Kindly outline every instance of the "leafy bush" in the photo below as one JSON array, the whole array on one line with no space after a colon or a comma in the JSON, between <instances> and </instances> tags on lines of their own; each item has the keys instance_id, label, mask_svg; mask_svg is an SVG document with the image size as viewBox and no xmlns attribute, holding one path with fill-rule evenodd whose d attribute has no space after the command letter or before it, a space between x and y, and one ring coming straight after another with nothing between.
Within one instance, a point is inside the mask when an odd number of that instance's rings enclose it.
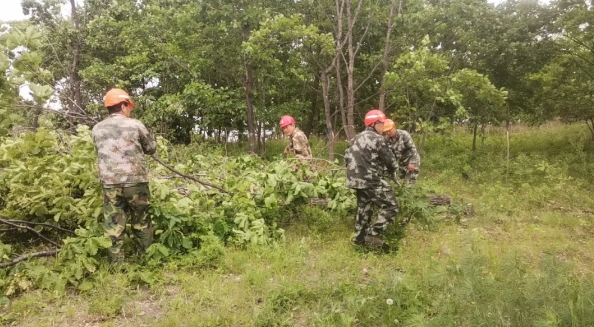
<instances>
[{"instance_id":1,"label":"leafy bush","mask_svg":"<svg viewBox=\"0 0 594 327\"><path fill-rule=\"evenodd\" d=\"M170 146L163 139L159 139L159 154L172 160L176 169L190 175L195 175L212 184L220 184L227 192L220 192L181 178L155 162L151 162L151 204L149 212L154 223L155 243L148 249L147 259L152 266L179 254L190 254L187 264L209 267L215 264L224 251L222 244L270 244L283 238L283 230L276 226L281 212L295 210L307 203L310 198L326 198L329 204L323 211L345 212L354 208L355 202L342 177L332 177L322 172L312 171L306 166L295 161L279 161L267 162L247 155L231 158L212 152L206 155ZM63 135L58 132L41 129L34 133L25 133L21 137L5 139L0 148L0 217L33 227L37 234L21 228L8 230L1 234L1 256L3 261L10 261L12 255L44 249L44 243L51 242L61 247L59 255L53 266L35 265L34 261L24 264L23 275L18 265L13 270L12 279L0 287L8 295L34 287L49 288L71 284L82 290L92 287L87 278L95 272L100 264L101 250L109 247L111 242L102 236L102 193L96 172L96 156L88 127L82 125L75 135ZM39 242L42 234L46 242ZM175 158L186 159L179 162Z\"/></svg>"}]
</instances>

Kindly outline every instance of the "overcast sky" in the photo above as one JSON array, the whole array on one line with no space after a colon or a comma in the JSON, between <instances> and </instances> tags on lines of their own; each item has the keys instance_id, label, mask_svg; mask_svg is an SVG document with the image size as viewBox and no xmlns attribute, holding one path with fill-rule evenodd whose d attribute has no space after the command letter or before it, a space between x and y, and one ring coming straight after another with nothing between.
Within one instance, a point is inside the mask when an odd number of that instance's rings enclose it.
<instances>
[{"instance_id":1,"label":"overcast sky","mask_svg":"<svg viewBox=\"0 0 594 327\"><path fill-rule=\"evenodd\" d=\"M0 0L1 5L0 16L0 21L5 21L20 20L26 18L23 14L21 6L21 0ZM69 13L70 9L69 1L68 4L65 4L62 11L64 13ZM77 0L78 3L80 0Z\"/></svg>"},{"instance_id":2,"label":"overcast sky","mask_svg":"<svg viewBox=\"0 0 594 327\"><path fill-rule=\"evenodd\" d=\"M0 0L2 3L2 10L0 10L0 21L20 20L26 17L22 14L21 4L21 0Z\"/></svg>"}]
</instances>

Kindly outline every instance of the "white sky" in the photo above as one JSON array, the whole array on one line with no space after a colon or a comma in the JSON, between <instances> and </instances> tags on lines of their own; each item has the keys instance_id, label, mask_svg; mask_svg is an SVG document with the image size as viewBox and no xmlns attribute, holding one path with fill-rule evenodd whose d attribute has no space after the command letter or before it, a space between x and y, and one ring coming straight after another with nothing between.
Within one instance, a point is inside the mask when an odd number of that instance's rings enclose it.
<instances>
[{"instance_id":1,"label":"white sky","mask_svg":"<svg viewBox=\"0 0 594 327\"><path fill-rule=\"evenodd\" d=\"M0 10L0 21L7 21L24 19L25 17L22 12L21 5L21 0L0 0L2 4L2 10Z\"/></svg>"},{"instance_id":2,"label":"white sky","mask_svg":"<svg viewBox=\"0 0 594 327\"><path fill-rule=\"evenodd\" d=\"M21 0L0 0L0 21L7 21L20 20L28 18L23 14L21 4ZM70 6L68 1L62 8L62 13L65 14L70 12ZM79 0L76 2L80 2Z\"/></svg>"}]
</instances>

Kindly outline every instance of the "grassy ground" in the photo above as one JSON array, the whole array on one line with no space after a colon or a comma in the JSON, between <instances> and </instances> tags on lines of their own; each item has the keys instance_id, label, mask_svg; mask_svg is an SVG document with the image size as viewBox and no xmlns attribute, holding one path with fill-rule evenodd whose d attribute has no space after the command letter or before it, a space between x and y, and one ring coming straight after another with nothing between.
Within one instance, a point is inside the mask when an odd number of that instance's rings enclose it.
<instances>
[{"instance_id":1,"label":"grassy ground","mask_svg":"<svg viewBox=\"0 0 594 327\"><path fill-rule=\"evenodd\" d=\"M313 208L287 228L287 241L276 246L244 249L227 248L222 252L213 251L210 265L195 267L173 262L147 275L130 266L113 273L106 268L98 273L105 287L88 291L57 294L41 291L30 292L11 302L2 313L3 323L12 326L594 326L594 218L594 186L594 151L585 126L555 126L520 130L511 136L511 161L507 164L505 138L496 134L488 137L483 147L471 154L471 136L433 137L427 141L419 186L428 192L452 195L455 199L473 204L477 214L460 223L442 219L430 232L411 224L397 254L379 254L362 251L349 245L354 217L331 217ZM282 148L283 144L271 143L269 149Z\"/></svg>"}]
</instances>

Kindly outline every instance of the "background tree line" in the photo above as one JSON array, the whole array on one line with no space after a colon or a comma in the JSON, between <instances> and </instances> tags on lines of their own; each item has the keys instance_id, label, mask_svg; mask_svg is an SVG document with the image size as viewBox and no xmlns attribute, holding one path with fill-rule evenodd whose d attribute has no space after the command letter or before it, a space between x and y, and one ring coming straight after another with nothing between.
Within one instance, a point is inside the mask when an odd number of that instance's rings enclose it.
<instances>
[{"instance_id":1,"label":"background tree line","mask_svg":"<svg viewBox=\"0 0 594 327\"><path fill-rule=\"evenodd\" d=\"M22 0L23 11L32 17L4 28L0 37L0 65L5 73L0 80L0 133L8 133L16 126L38 128L41 116L53 126L74 131L78 124L94 124L106 114L102 107L102 97L109 88L116 86L129 90L137 100L136 116L158 133L177 143L190 143L193 138L206 136L223 143L232 135L249 142L251 152L262 151L267 137L265 131L274 129L283 113L292 115L307 134L327 137L332 160L334 138L349 139L361 128L364 112L378 107L410 131L424 135L445 130L454 123L465 123L476 132L481 126L515 120L538 123L556 116L568 121L586 121L594 139L593 81L594 69L594 14L588 1L560 0L541 5L535 0L509 0L496 6L482 0L305 0L301 1L269 0L99 0L69 1L72 8L69 18L59 14L64 0ZM24 84L30 87L34 100L23 100L18 91ZM51 109L46 102L53 95L59 99L61 109Z\"/></svg>"}]
</instances>

